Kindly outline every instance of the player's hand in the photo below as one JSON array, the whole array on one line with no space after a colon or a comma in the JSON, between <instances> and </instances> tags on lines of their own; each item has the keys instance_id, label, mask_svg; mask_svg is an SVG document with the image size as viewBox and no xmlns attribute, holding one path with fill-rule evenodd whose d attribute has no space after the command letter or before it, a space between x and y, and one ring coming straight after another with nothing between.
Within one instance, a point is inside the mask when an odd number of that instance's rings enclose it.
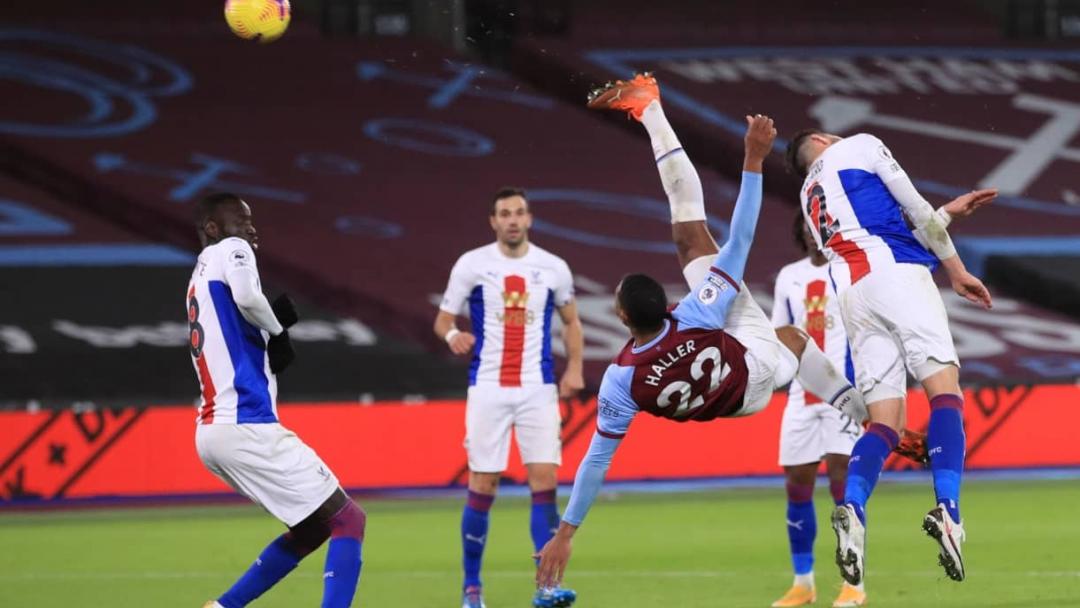
<instances>
[{"instance_id":1,"label":"player's hand","mask_svg":"<svg viewBox=\"0 0 1080 608\"><path fill-rule=\"evenodd\" d=\"M975 276L965 270L949 276L953 288L956 293L971 302L980 305L986 309L992 309L992 301L990 293L983 283Z\"/></svg>"},{"instance_id":2,"label":"player's hand","mask_svg":"<svg viewBox=\"0 0 1080 608\"><path fill-rule=\"evenodd\" d=\"M943 206L945 210L953 219L967 217L969 216L981 207L990 203L995 199L998 193L998 189L983 189L981 190L975 190L957 197Z\"/></svg>"},{"instance_id":3,"label":"player's hand","mask_svg":"<svg viewBox=\"0 0 1080 608\"><path fill-rule=\"evenodd\" d=\"M295 352L292 346L287 330L276 336L271 336L267 342L267 352L269 357L270 367L271 371L275 374L279 374L291 364L295 358Z\"/></svg>"},{"instance_id":4,"label":"player's hand","mask_svg":"<svg viewBox=\"0 0 1080 608\"><path fill-rule=\"evenodd\" d=\"M559 395L560 399L570 399L578 395L585 387L584 379L582 373L579 371L572 372L567 370L560 379L559 388Z\"/></svg>"},{"instance_id":5,"label":"player's hand","mask_svg":"<svg viewBox=\"0 0 1080 608\"><path fill-rule=\"evenodd\" d=\"M564 573L572 551L570 538L558 533L537 553L533 557L540 560L537 568L536 583L539 588L547 588L559 586L563 579Z\"/></svg>"},{"instance_id":6,"label":"player's hand","mask_svg":"<svg viewBox=\"0 0 1080 608\"><path fill-rule=\"evenodd\" d=\"M291 299L287 294L282 294L275 299L271 305L273 311L278 321L286 329L296 324L299 320L295 305Z\"/></svg>"},{"instance_id":7,"label":"player's hand","mask_svg":"<svg viewBox=\"0 0 1080 608\"><path fill-rule=\"evenodd\" d=\"M475 337L472 333L466 332L460 332L448 342L451 351L456 355L463 355L470 354L476 341Z\"/></svg>"},{"instance_id":8,"label":"player's hand","mask_svg":"<svg viewBox=\"0 0 1080 608\"><path fill-rule=\"evenodd\" d=\"M754 172L761 172L763 162L772 150L773 142L777 134L772 118L759 114L754 116L746 115L747 129L744 139L745 153L744 170Z\"/></svg>"}]
</instances>

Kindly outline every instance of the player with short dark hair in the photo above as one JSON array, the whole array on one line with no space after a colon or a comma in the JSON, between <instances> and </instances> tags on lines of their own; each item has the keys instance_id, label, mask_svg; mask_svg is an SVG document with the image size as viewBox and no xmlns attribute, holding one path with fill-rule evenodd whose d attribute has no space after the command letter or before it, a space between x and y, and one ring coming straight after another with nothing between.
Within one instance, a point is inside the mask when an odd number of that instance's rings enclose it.
<instances>
[{"instance_id":1,"label":"player with short dark hair","mask_svg":"<svg viewBox=\"0 0 1080 608\"><path fill-rule=\"evenodd\" d=\"M454 265L432 329L456 355L471 355L466 408L466 446L469 470L468 495L461 522L464 577L462 591L462 608L484 608L481 563L488 538L488 519L509 454L512 430L526 469L532 500L530 531L536 550L544 545L558 527L559 517L556 501L558 467L562 459L560 398L570 398L583 388L583 333L574 298L573 277L565 261L530 242L527 234L532 220L525 189L505 186L494 194L489 222L497 241L464 253ZM577 597L571 589L539 589L531 601L536 608L559 608L571 605ZM552 347L553 322L556 311L562 322L567 366L557 385ZM468 311L471 329L458 330L456 317Z\"/></svg>"},{"instance_id":2,"label":"player with short dark hair","mask_svg":"<svg viewBox=\"0 0 1080 608\"><path fill-rule=\"evenodd\" d=\"M643 274L629 274L620 281L617 296L618 307L625 312L630 324L646 331L659 331L667 314L668 303L666 293L662 285L652 278Z\"/></svg>"},{"instance_id":3,"label":"player with short dark hair","mask_svg":"<svg viewBox=\"0 0 1080 608\"><path fill-rule=\"evenodd\" d=\"M813 129L801 131L790 142L787 155L792 171L805 179L800 192L801 208L817 247L829 258L830 277L844 313L843 319L854 357L857 384L868 405L871 424L853 448L844 501L833 513L832 522L837 538L836 561L845 580L858 585L865 572L865 509L889 453L896 447L906 416L907 373L921 383L931 403L928 442L937 505L923 517L923 529L937 542L939 562L952 580L963 581L965 572L960 546L965 536L959 508L960 483L966 450L962 411L963 395L959 382L959 361L949 328L945 307L930 272L940 264L944 267L956 293L989 309L992 297L981 281L966 270L946 230L947 224L924 199L882 141L866 132L843 138ZM975 206L993 201L997 190L974 191L955 200Z\"/></svg>"},{"instance_id":4,"label":"player with short dark hair","mask_svg":"<svg viewBox=\"0 0 1080 608\"><path fill-rule=\"evenodd\" d=\"M491 204L490 215L495 216L499 210L499 202L519 196L521 200L525 201L525 207L528 212L528 197L525 188L510 186L504 186L495 192L492 198Z\"/></svg>"},{"instance_id":5,"label":"player with short dark hair","mask_svg":"<svg viewBox=\"0 0 1080 608\"><path fill-rule=\"evenodd\" d=\"M295 358L286 329L299 320L291 300L283 296L271 305L263 295L255 258L258 242L249 205L234 193L219 193L204 198L198 205L197 227L202 249L188 287L186 302L190 336L190 352L201 390L196 426L196 450L207 469L285 524L288 530L266 547L246 573L217 600L208 602L203 608L241 608L251 603L294 569L301 560L329 540L323 582L323 608L346 608L352 603L359 577L366 517L363 511L346 495L335 476L311 448L280 423L277 413L277 377Z\"/></svg>"},{"instance_id":6,"label":"player with short dark hair","mask_svg":"<svg viewBox=\"0 0 1080 608\"><path fill-rule=\"evenodd\" d=\"M765 408L775 390L797 376L837 407L858 413L862 402L855 390L801 329L790 327L775 330L742 281L762 201L762 168L776 134L771 118L748 115L742 181L731 222L728 242L719 248L707 228L701 180L664 116L655 79L644 73L628 82L618 81L594 93L589 107L624 111L646 126L671 210L673 236L680 265L691 291L669 314L659 283L642 275L627 275L617 288L614 309L633 337L607 369L600 387L596 433L578 470L570 501L557 534L542 550L537 582L541 588L560 582L571 551L571 539L597 496L611 459L634 418L640 411L679 422L699 422L752 414Z\"/></svg>"}]
</instances>

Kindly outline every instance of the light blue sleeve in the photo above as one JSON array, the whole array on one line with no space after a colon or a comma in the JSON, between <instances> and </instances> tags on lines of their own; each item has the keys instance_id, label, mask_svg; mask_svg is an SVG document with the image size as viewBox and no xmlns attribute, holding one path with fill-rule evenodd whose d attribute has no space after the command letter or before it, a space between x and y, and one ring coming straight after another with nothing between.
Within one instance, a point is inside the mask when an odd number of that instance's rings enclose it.
<instances>
[{"instance_id":1,"label":"light blue sleeve","mask_svg":"<svg viewBox=\"0 0 1080 608\"><path fill-rule=\"evenodd\" d=\"M743 171L739 195L733 212L728 240L720 249L705 279L684 298L673 312L673 316L685 327L694 327L706 329L720 329L724 327L729 309L739 291L756 228L762 202L762 174Z\"/></svg>"},{"instance_id":2,"label":"light blue sleeve","mask_svg":"<svg viewBox=\"0 0 1080 608\"><path fill-rule=\"evenodd\" d=\"M740 290L739 285L713 266L702 282L680 301L671 314L678 321L681 328L721 329L725 327L727 314Z\"/></svg>"},{"instance_id":3,"label":"light blue sleeve","mask_svg":"<svg viewBox=\"0 0 1080 608\"><path fill-rule=\"evenodd\" d=\"M615 439L603 436L598 430L594 435L588 451L579 466L569 501L562 520L574 526L580 526L596 498L601 488L606 474L616 450L621 443L621 439Z\"/></svg>"},{"instance_id":4,"label":"light blue sleeve","mask_svg":"<svg viewBox=\"0 0 1080 608\"><path fill-rule=\"evenodd\" d=\"M713 266L720 269L737 283L743 280L747 259L754 237L762 203L763 178L762 174L744 171L742 174L740 190L733 213L727 242L720 248Z\"/></svg>"},{"instance_id":5,"label":"light blue sleeve","mask_svg":"<svg viewBox=\"0 0 1080 608\"><path fill-rule=\"evenodd\" d=\"M597 426L599 433L610 438L620 439L625 435L634 417L638 413L639 409L632 399L630 390L634 367L624 367L613 364L608 367L605 373L598 393L597 416Z\"/></svg>"},{"instance_id":6,"label":"light blue sleeve","mask_svg":"<svg viewBox=\"0 0 1080 608\"><path fill-rule=\"evenodd\" d=\"M570 499L562 521L579 527L599 493L615 452L626 433L633 418L639 410L630 397L630 385L634 368L610 365L602 381L598 397L597 428L589 448L578 468Z\"/></svg>"}]
</instances>

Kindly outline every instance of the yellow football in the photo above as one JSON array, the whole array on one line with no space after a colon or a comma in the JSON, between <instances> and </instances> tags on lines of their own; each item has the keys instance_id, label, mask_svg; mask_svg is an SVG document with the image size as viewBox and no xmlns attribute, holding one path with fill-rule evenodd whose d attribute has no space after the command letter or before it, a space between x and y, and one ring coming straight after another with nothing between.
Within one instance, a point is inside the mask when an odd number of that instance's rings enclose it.
<instances>
[{"instance_id":1,"label":"yellow football","mask_svg":"<svg viewBox=\"0 0 1080 608\"><path fill-rule=\"evenodd\" d=\"M289 24L291 16L291 9L289 0L226 0L224 11L226 20L231 30L239 37L249 40L257 40L263 43L274 41L283 35Z\"/></svg>"}]
</instances>

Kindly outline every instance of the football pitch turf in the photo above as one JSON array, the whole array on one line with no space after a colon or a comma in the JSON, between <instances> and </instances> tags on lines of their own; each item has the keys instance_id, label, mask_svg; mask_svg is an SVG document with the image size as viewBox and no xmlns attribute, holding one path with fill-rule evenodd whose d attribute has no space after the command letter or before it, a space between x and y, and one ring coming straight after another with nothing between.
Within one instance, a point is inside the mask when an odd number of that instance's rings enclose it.
<instances>
[{"instance_id":1,"label":"football pitch turf","mask_svg":"<svg viewBox=\"0 0 1080 608\"><path fill-rule=\"evenodd\" d=\"M46 608L199 607L229 586L281 528L272 518L252 506L121 509L43 513L0 513L0 606ZM766 607L790 585L783 490L777 488L677 494L624 494L600 499L577 537L566 583L579 592L581 607ZM963 505L969 537L964 548L969 580L959 584L946 579L936 562L936 545L919 529L923 514L933 505L928 485L882 485L871 503L867 588L872 606L960 606L967 607L1080 606L1080 482L983 482L966 484ZM459 607L460 500L382 500L361 502L369 514L361 583L355 607ZM533 588L527 500L501 497L494 506L484 567L486 599L490 608L529 607ZM322 549L252 606L289 608L320 605ZM817 607L830 605L840 581L832 561L834 537L828 523L831 502L818 484Z\"/></svg>"}]
</instances>

